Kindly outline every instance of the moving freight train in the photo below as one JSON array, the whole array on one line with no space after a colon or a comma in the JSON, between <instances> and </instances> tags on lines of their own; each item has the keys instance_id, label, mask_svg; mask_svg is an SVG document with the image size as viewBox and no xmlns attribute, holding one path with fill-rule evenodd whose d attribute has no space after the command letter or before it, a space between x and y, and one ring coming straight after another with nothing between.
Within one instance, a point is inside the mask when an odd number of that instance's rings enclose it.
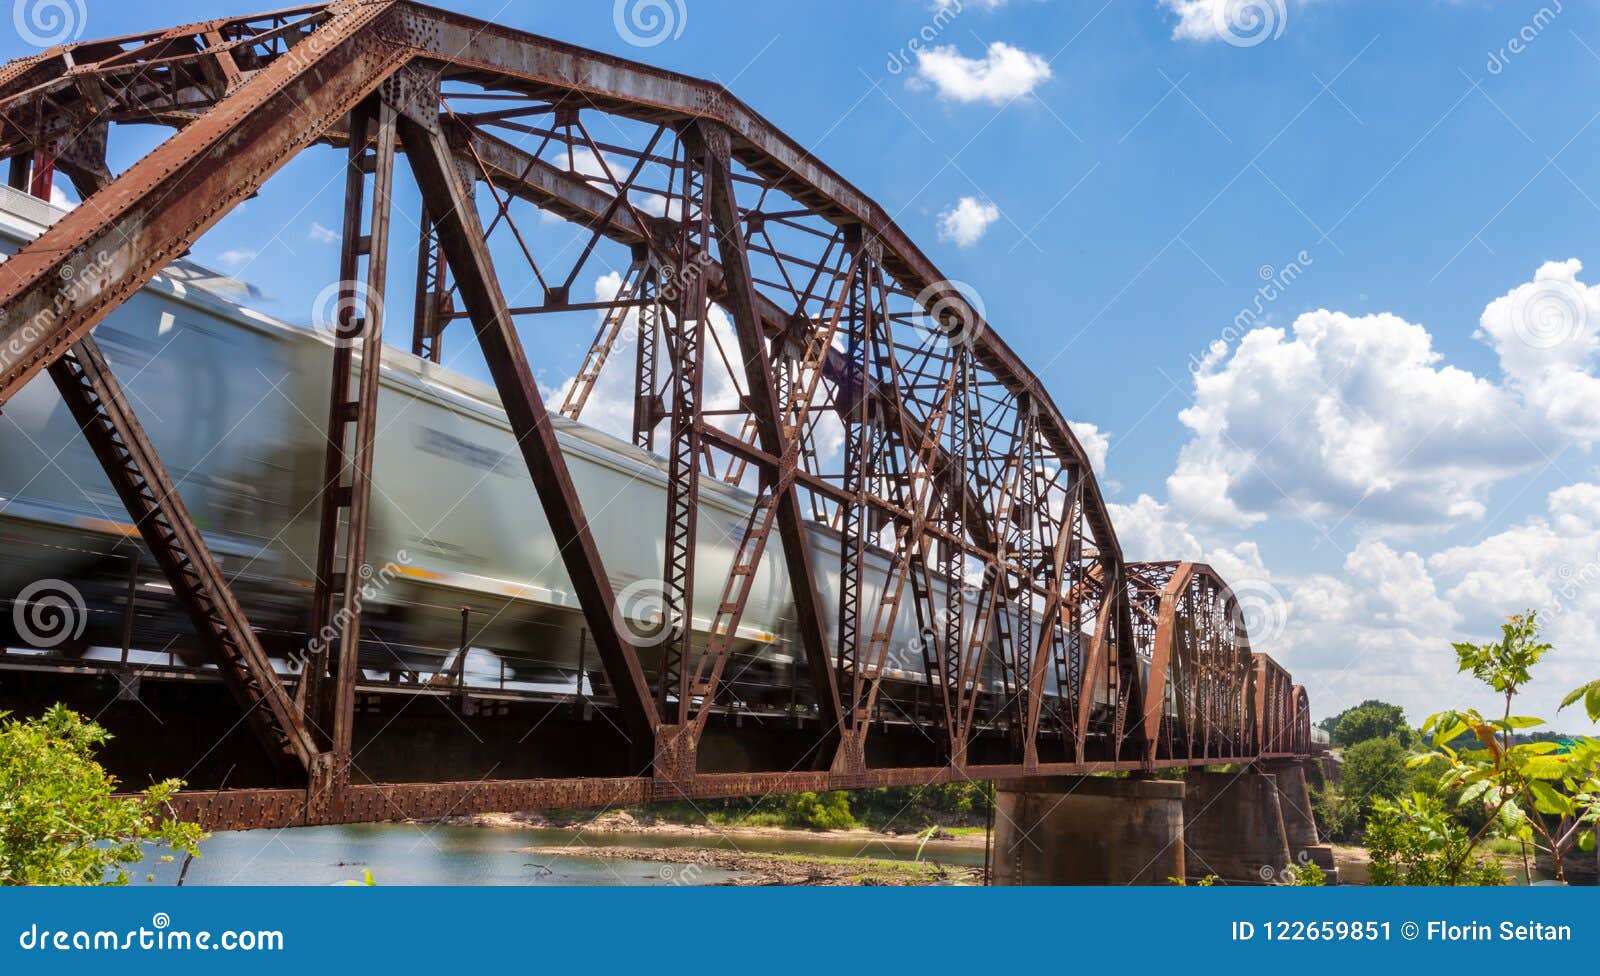
<instances>
[{"instance_id":1,"label":"moving freight train","mask_svg":"<svg viewBox=\"0 0 1600 976\"><path fill-rule=\"evenodd\" d=\"M384 353L367 558L387 570L366 605L361 663L368 680L446 669L460 642L463 607L470 608L469 682L572 689L580 671L599 678L596 655L584 656L584 621L506 418L491 387L389 347ZM178 262L106 319L94 333L268 650L286 670L308 631L332 337L271 319L247 308L248 288L188 262ZM121 649L131 574L135 652L202 665L179 638L187 629L152 561L134 565L137 535L50 381L40 376L9 403L0 424L0 594L9 600L45 579L70 581L86 602L88 625L54 650L94 658ZM662 567L666 472L663 460L587 426L552 419L630 631L648 637L659 624L659 602L648 598ZM774 537L760 566L736 644L737 695L747 701L788 696L796 647L791 598L779 542ZM709 477L700 481L694 627L703 637L754 498ZM7 253L39 233L60 213L43 202L0 186L0 244ZM897 619L889 677L904 686L922 681L915 617L908 607ZM811 538L825 599L835 598L840 538L818 525ZM889 554L871 553L864 605L874 606ZM27 644L6 612L0 647Z\"/></svg>"}]
</instances>

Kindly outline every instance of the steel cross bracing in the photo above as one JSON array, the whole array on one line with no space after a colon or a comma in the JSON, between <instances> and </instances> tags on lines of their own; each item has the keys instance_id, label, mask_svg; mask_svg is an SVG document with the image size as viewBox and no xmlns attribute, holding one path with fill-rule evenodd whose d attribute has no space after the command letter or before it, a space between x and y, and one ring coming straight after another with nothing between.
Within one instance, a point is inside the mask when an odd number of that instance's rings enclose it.
<instances>
[{"instance_id":1,"label":"steel cross bracing","mask_svg":"<svg viewBox=\"0 0 1600 976\"><path fill-rule=\"evenodd\" d=\"M56 47L0 68L0 147L15 186L46 194L55 170L91 197L0 266L0 405L47 368L285 786L183 795L185 809L205 808L213 825L355 820L477 809L686 797L1190 765L1310 752L1307 697L1279 664L1251 649L1234 595L1209 566L1181 563L1126 564L1086 454L1040 382L882 209L720 86L413 3L351 0ZM453 321L479 346L559 552L606 690L589 696L619 732L622 755L595 774L505 781L463 768L460 782L367 783L351 763L364 629L357 582L373 568L366 550L381 356L384 295L396 160L404 160L421 191L411 354L438 364ZM311 635L303 677L279 678L89 332L303 149L338 146L346 169L338 340L333 346ZM579 422L604 371L632 374L631 442L662 457L667 486L660 521L665 642L647 655L615 606L618 586L597 545L523 343L543 314L594 311L599 325L557 412ZM782 578L790 665L786 733L804 741L767 768L728 764L722 743L742 719L746 687L765 664L743 629L758 580ZM747 510L726 567L696 560L706 534L696 515L709 489L742 491ZM154 124L177 132L119 175L106 168L106 147L122 124ZM577 245L557 252L525 228L536 211L578 227ZM577 282L613 270L622 286L597 302L574 301ZM536 303L514 306L501 283L507 273L536 284ZM737 403L707 401L710 375L737 390ZM718 598L695 607L697 569ZM746 744L778 732L743 725Z\"/></svg>"}]
</instances>

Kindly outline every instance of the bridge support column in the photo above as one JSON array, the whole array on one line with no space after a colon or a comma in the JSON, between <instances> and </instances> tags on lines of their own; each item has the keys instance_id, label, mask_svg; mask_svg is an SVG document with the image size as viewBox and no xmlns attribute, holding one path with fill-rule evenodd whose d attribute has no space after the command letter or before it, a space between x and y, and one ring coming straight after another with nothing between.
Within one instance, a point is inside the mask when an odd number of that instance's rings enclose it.
<instances>
[{"instance_id":1,"label":"bridge support column","mask_svg":"<svg viewBox=\"0 0 1600 976\"><path fill-rule=\"evenodd\" d=\"M1169 781L1082 776L1021 779L998 785L992 883L999 885L1166 884L1169 878L1184 876L1184 783Z\"/></svg>"},{"instance_id":2,"label":"bridge support column","mask_svg":"<svg viewBox=\"0 0 1600 976\"><path fill-rule=\"evenodd\" d=\"M1185 777L1186 793L1184 802L1186 863L1191 879L1212 876L1225 883L1272 884L1293 861L1276 776L1251 768L1239 773L1190 772Z\"/></svg>"},{"instance_id":3,"label":"bridge support column","mask_svg":"<svg viewBox=\"0 0 1600 976\"><path fill-rule=\"evenodd\" d=\"M1299 761L1271 765L1269 769L1277 778L1279 800L1291 856L1295 863L1314 863L1325 872L1330 883L1336 882L1336 867L1332 847L1321 842L1313 815L1307 777L1307 765Z\"/></svg>"}]
</instances>

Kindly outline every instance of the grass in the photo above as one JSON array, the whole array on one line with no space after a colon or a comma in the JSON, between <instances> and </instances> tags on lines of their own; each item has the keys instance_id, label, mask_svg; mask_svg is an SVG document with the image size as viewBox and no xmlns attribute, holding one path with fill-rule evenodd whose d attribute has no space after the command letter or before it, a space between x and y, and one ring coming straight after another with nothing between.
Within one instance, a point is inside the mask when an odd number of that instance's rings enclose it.
<instances>
[{"instance_id":1,"label":"grass","mask_svg":"<svg viewBox=\"0 0 1600 976\"><path fill-rule=\"evenodd\" d=\"M982 826L953 826L942 828L943 832L955 837L972 836L980 836L984 835L986 831L986 827Z\"/></svg>"}]
</instances>

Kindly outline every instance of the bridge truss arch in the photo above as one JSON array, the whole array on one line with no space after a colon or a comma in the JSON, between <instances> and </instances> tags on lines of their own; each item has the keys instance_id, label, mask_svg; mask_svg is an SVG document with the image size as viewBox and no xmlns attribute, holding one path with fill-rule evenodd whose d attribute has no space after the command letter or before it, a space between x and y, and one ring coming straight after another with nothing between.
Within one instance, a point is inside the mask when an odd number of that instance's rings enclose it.
<instances>
[{"instance_id":1,"label":"bridge truss arch","mask_svg":"<svg viewBox=\"0 0 1600 976\"><path fill-rule=\"evenodd\" d=\"M1125 562L1086 452L1036 376L878 205L721 86L412 3L352 0L57 47L0 67L0 156L12 159L13 185L42 186L54 167L72 179L86 200L0 266L0 406L37 374L48 371L283 777L283 789L221 802L245 823L291 820L299 782L309 784L301 821L420 814L470 793L460 785L353 783L350 768L361 624L355 580L364 570L378 364L399 302L383 296L397 159L405 160L422 194L411 352L437 363L446 329L471 330L484 356L586 620L638 773L605 781L627 798L701 796L1237 761L1310 749L1305 695L1271 659L1253 653L1230 589L1208 565ZM90 331L303 149L319 143L346 152L340 343L334 355L313 624L339 623L295 682L275 672ZM626 629L517 324L548 312L599 310L602 324L557 413L580 422L602 369L633 374L631 440L667 463L662 580L670 635L658 659L645 659ZM708 729L723 726L734 639L761 561L783 561L814 742L801 769L717 770L700 748ZM753 500L715 606L694 606L697 497L709 480L745 488ZM557 805L592 797L588 786L507 781L479 791L478 807ZM914 749L885 725L886 688L907 655L920 659ZM120 175L106 168L106 140L126 124L168 125L176 132ZM518 227L534 209L582 228L577 253L541 254ZM514 305L500 267L512 251L538 286L535 302ZM575 281L624 267L610 300L577 301ZM826 567L809 541L819 531L837 538L844 555ZM914 620L916 647L893 646L896 623ZM737 391L731 403L707 398L709 377ZM632 362L612 353L634 331Z\"/></svg>"}]
</instances>

